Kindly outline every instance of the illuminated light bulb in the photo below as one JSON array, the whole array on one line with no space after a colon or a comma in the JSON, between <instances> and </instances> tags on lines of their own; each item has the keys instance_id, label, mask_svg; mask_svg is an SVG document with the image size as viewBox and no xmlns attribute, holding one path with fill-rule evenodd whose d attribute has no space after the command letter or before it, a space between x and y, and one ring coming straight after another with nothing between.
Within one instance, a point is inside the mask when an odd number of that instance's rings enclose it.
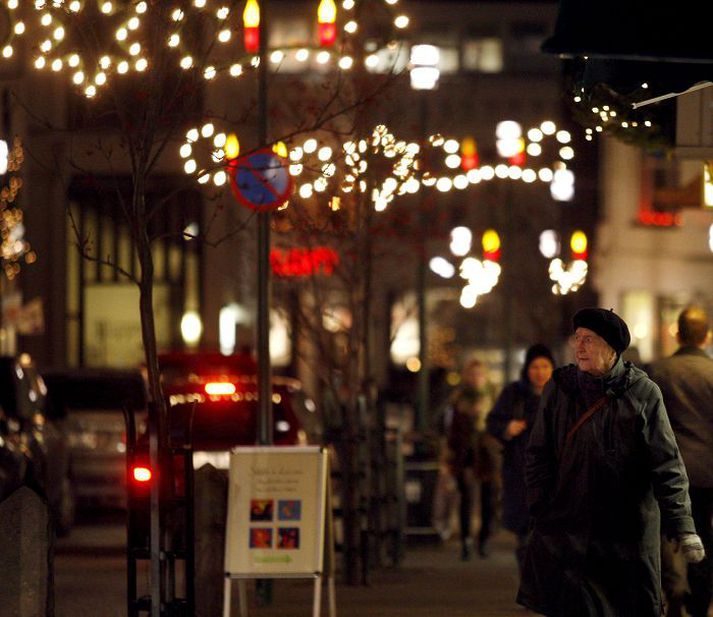
<instances>
[{"instance_id":1,"label":"illuminated light bulb","mask_svg":"<svg viewBox=\"0 0 713 617\"><path fill-rule=\"evenodd\" d=\"M455 267L448 260L440 256L438 256L431 259L429 263L430 270L443 278L450 279L455 275Z\"/></svg>"},{"instance_id":2,"label":"illuminated light bulb","mask_svg":"<svg viewBox=\"0 0 713 617\"><path fill-rule=\"evenodd\" d=\"M324 192L328 186L327 180L325 178L321 177L315 180L313 184L316 192Z\"/></svg>"},{"instance_id":3,"label":"illuminated light bulb","mask_svg":"<svg viewBox=\"0 0 713 617\"><path fill-rule=\"evenodd\" d=\"M41 16L40 22L42 26L48 27L52 22L52 15L48 13L46 13Z\"/></svg>"},{"instance_id":4,"label":"illuminated light bulb","mask_svg":"<svg viewBox=\"0 0 713 617\"><path fill-rule=\"evenodd\" d=\"M509 172L509 169L507 165L503 164L500 164L496 166L494 171L496 176L501 179L503 179L507 177Z\"/></svg>"},{"instance_id":5,"label":"illuminated light bulb","mask_svg":"<svg viewBox=\"0 0 713 617\"><path fill-rule=\"evenodd\" d=\"M306 199L310 198L313 194L313 188L311 184L303 184L298 191L300 196L304 199Z\"/></svg>"},{"instance_id":6,"label":"illuminated light bulb","mask_svg":"<svg viewBox=\"0 0 713 617\"><path fill-rule=\"evenodd\" d=\"M199 138L199 134L198 129L194 128L191 128L186 134L186 139L190 142L196 142Z\"/></svg>"},{"instance_id":7,"label":"illuminated light bulb","mask_svg":"<svg viewBox=\"0 0 713 617\"><path fill-rule=\"evenodd\" d=\"M260 24L260 8L257 0L247 0L243 13L244 39L244 44L245 50L249 53L258 53L260 46L260 42L259 38L260 34L259 28Z\"/></svg>"},{"instance_id":8,"label":"illuminated light bulb","mask_svg":"<svg viewBox=\"0 0 713 617\"><path fill-rule=\"evenodd\" d=\"M55 59L52 63L51 65L51 69L56 72L60 71L63 67L63 63L61 59Z\"/></svg>"},{"instance_id":9,"label":"illuminated light bulb","mask_svg":"<svg viewBox=\"0 0 713 617\"><path fill-rule=\"evenodd\" d=\"M542 148L540 144L531 142L527 146L526 151L528 155L533 156L539 156L542 152Z\"/></svg>"},{"instance_id":10,"label":"illuminated light bulb","mask_svg":"<svg viewBox=\"0 0 713 617\"><path fill-rule=\"evenodd\" d=\"M194 159L190 159L185 162L184 166L184 170L186 174L192 174L196 171L197 167L197 163Z\"/></svg>"},{"instance_id":11,"label":"illuminated light bulb","mask_svg":"<svg viewBox=\"0 0 713 617\"><path fill-rule=\"evenodd\" d=\"M312 138L308 138L304 143L303 148L304 152L308 154L314 153L317 149L318 144L316 139Z\"/></svg>"},{"instance_id":12,"label":"illuminated light bulb","mask_svg":"<svg viewBox=\"0 0 713 617\"><path fill-rule=\"evenodd\" d=\"M436 183L436 189L442 192L447 192L451 190L452 186L452 182L450 178L446 177L440 177Z\"/></svg>"},{"instance_id":13,"label":"illuminated light bulb","mask_svg":"<svg viewBox=\"0 0 713 617\"><path fill-rule=\"evenodd\" d=\"M317 154L320 161L327 161L331 158L333 153L332 148L328 146L323 146L325 147L320 148Z\"/></svg>"},{"instance_id":14,"label":"illuminated light bulb","mask_svg":"<svg viewBox=\"0 0 713 617\"><path fill-rule=\"evenodd\" d=\"M111 65L112 61L110 57L108 56L104 56L99 60L99 64L101 68L105 70L109 68Z\"/></svg>"},{"instance_id":15,"label":"illuminated light bulb","mask_svg":"<svg viewBox=\"0 0 713 617\"><path fill-rule=\"evenodd\" d=\"M296 176L300 175L303 171L303 165L301 164L293 164L288 166L288 171L291 176Z\"/></svg>"},{"instance_id":16,"label":"illuminated light bulb","mask_svg":"<svg viewBox=\"0 0 713 617\"><path fill-rule=\"evenodd\" d=\"M237 137L233 132L227 136L225 141L224 148L226 153L226 157L230 160L234 159L238 157L240 152L240 146L239 141Z\"/></svg>"},{"instance_id":17,"label":"illuminated light bulb","mask_svg":"<svg viewBox=\"0 0 713 617\"><path fill-rule=\"evenodd\" d=\"M25 32L26 28L24 22L17 22L14 27L14 31L16 35L21 35Z\"/></svg>"},{"instance_id":18,"label":"illuminated light bulb","mask_svg":"<svg viewBox=\"0 0 713 617\"><path fill-rule=\"evenodd\" d=\"M225 158L225 154L224 150L219 148L213 151L211 157L214 163L220 163Z\"/></svg>"},{"instance_id":19,"label":"illuminated light bulb","mask_svg":"<svg viewBox=\"0 0 713 617\"><path fill-rule=\"evenodd\" d=\"M348 70L352 68L353 64L353 58L349 56L344 56L339 60L338 64L339 68L343 70Z\"/></svg>"},{"instance_id":20,"label":"illuminated light bulb","mask_svg":"<svg viewBox=\"0 0 713 617\"><path fill-rule=\"evenodd\" d=\"M140 24L140 20L138 17L134 16L134 17L130 18L128 22L127 21L127 26L129 30L135 30L139 28Z\"/></svg>"},{"instance_id":21,"label":"illuminated light bulb","mask_svg":"<svg viewBox=\"0 0 713 617\"><path fill-rule=\"evenodd\" d=\"M538 172L538 176L541 181L548 183L552 181L554 173L551 169L547 168L541 168Z\"/></svg>"},{"instance_id":22,"label":"illuminated light bulb","mask_svg":"<svg viewBox=\"0 0 713 617\"><path fill-rule=\"evenodd\" d=\"M397 4L398 0L386 0L386 3L390 5L394 5Z\"/></svg>"},{"instance_id":23,"label":"illuminated light bulb","mask_svg":"<svg viewBox=\"0 0 713 617\"><path fill-rule=\"evenodd\" d=\"M443 149L446 153L450 154L457 153L460 148L458 141L454 139L447 139L443 144Z\"/></svg>"},{"instance_id":24,"label":"illuminated light bulb","mask_svg":"<svg viewBox=\"0 0 713 617\"><path fill-rule=\"evenodd\" d=\"M184 16L184 12L180 9L177 9L172 12L171 17L174 21L179 22L183 20Z\"/></svg>"},{"instance_id":25,"label":"illuminated light bulb","mask_svg":"<svg viewBox=\"0 0 713 617\"><path fill-rule=\"evenodd\" d=\"M46 65L46 60L44 56L40 56L35 59L34 64L35 68L38 69L43 69Z\"/></svg>"},{"instance_id":26,"label":"illuminated light bulb","mask_svg":"<svg viewBox=\"0 0 713 617\"><path fill-rule=\"evenodd\" d=\"M105 84L107 79L106 73L102 72L98 72L100 73L97 73L94 79L95 84L100 86Z\"/></svg>"},{"instance_id":27,"label":"illuminated light bulb","mask_svg":"<svg viewBox=\"0 0 713 617\"><path fill-rule=\"evenodd\" d=\"M85 96L89 98L93 98L96 94L96 87L93 85L89 85L85 90Z\"/></svg>"},{"instance_id":28,"label":"illuminated light bulb","mask_svg":"<svg viewBox=\"0 0 713 617\"><path fill-rule=\"evenodd\" d=\"M122 27L122 28L117 29L115 36L118 41L124 41L128 38L128 33L127 29Z\"/></svg>"},{"instance_id":29,"label":"illuminated light bulb","mask_svg":"<svg viewBox=\"0 0 713 617\"><path fill-rule=\"evenodd\" d=\"M365 59L365 65L370 69L374 69L378 66L379 62L379 58L378 55L374 54L369 54Z\"/></svg>"},{"instance_id":30,"label":"illuminated light bulb","mask_svg":"<svg viewBox=\"0 0 713 617\"><path fill-rule=\"evenodd\" d=\"M576 257L579 259L586 258L586 254L588 243L586 234L582 230L577 230L572 233L570 241L570 246L572 253L578 256L584 256L582 257Z\"/></svg>"},{"instance_id":31,"label":"illuminated light bulb","mask_svg":"<svg viewBox=\"0 0 713 617\"><path fill-rule=\"evenodd\" d=\"M169 47L177 47L180 43L180 36L178 33L174 33L169 37L168 44Z\"/></svg>"},{"instance_id":32,"label":"illuminated light bulb","mask_svg":"<svg viewBox=\"0 0 713 617\"><path fill-rule=\"evenodd\" d=\"M7 7L11 10L18 8L19 4L19 0L8 0L7 5Z\"/></svg>"},{"instance_id":33,"label":"illuminated light bulb","mask_svg":"<svg viewBox=\"0 0 713 617\"><path fill-rule=\"evenodd\" d=\"M210 174L206 173L198 177L197 181L201 184L205 184L209 182L210 178Z\"/></svg>"},{"instance_id":34,"label":"illuminated light bulb","mask_svg":"<svg viewBox=\"0 0 713 617\"><path fill-rule=\"evenodd\" d=\"M181 157L183 158L187 158L191 155L192 151L192 147L189 143L184 143L180 148L179 152Z\"/></svg>"},{"instance_id":35,"label":"illuminated light bulb","mask_svg":"<svg viewBox=\"0 0 713 617\"><path fill-rule=\"evenodd\" d=\"M251 59L250 63L252 67L257 68L259 67L260 63L260 57L258 56L253 56Z\"/></svg>"},{"instance_id":36,"label":"illuminated light bulb","mask_svg":"<svg viewBox=\"0 0 713 617\"><path fill-rule=\"evenodd\" d=\"M309 52L307 49L303 48L296 51L295 55L295 59L299 62L305 62L309 57Z\"/></svg>"},{"instance_id":37,"label":"illuminated light bulb","mask_svg":"<svg viewBox=\"0 0 713 617\"><path fill-rule=\"evenodd\" d=\"M291 150L289 154L289 159L292 161L296 162L301 160L303 156L303 152L301 148L297 147Z\"/></svg>"},{"instance_id":38,"label":"illuminated light bulb","mask_svg":"<svg viewBox=\"0 0 713 617\"><path fill-rule=\"evenodd\" d=\"M137 42L134 42L134 43L130 45L129 50L130 55L135 56L139 55L141 51L141 44Z\"/></svg>"},{"instance_id":39,"label":"illuminated light bulb","mask_svg":"<svg viewBox=\"0 0 713 617\"><path fill-rule=\"evenodd\" d=\"M222 29L218 35L218 40L222 43L226 43L230 41L231 39L232 34L230 30L228 29Z\"/></svg>"},{"instance_id":40,"label":"illuminated light bulb","mask_svg":"<svg viewBox=\"0 0 713 617\"><path fill-rule=\"evenodd\" d=\"M213 66L209 66L204 69L204 73L203 74L204 78L208 80L212 79L216 76L217 72L216 68Z\"/></svg>"},{"instance_id":41,"label":"illuminated light bulb","mask_svg":"<svg viewBox=\"0 0 713 617\"><path fill-rule=\"evenodd\" d=\"M273 145L272 150L276 155L282 158L287 158L288 154L286 144L282 141L278 141Z\"/></svg>"},{"instance_id":42,"label":"illuminated light bulb","mask_svg":"<svg viewBox=\"0 0 713 617\"><path fill-rule=\"evenodd\" d=\"M217 133L213 139L213 143L216 148L222 148L226 145L227 137L225 133Z\"/></svg>"},{"instance_id":43,"label":"illuminated light bulb","mask_svg":"<svg viewBox=\"0 0 713 617\"><path fill-rule=\"evenodd\" d=\"M72 0L74 1L70 2L69 7L68 7L70 11L75 13L79 11L81 8L81 3L77 0Z\"/></svg>"},{"instance_id":44,"label":"illuminated light bulb","mask_svg":"<svg viewBox=\"0 0 713 617\"><path fill-rule=\"evenodd\" d=\"M355 1L353 0L344 0L342 3L342 8L345 10L351 10L353 9L355 5Z\"/></svg>"},{"instance_id":45,"label":"illuminated light bulb","mask_svg":"<svg viewBox=\"0 0 713 617\"><path fill-rule=\"evenodd\" d=\"M40 46L40 50L45 53L48 53L52 48L52 42L49 40L45 40Z\"/></svg>"},{"instance_id":46,"label":"illuminated light bulb","mask_svg":"<svg viewBox=\"0 0 713 617\"><path fill-rule=\"evenodd\" d=\"M530 128L527 133L527 137L530 142L540 142L543 138L543 134L541 130L537 128Z\"/></svg>"},{"instance_id":47,"label":"illuminated light bulb","mask_svg":"<svg viewBox=\"0 0 713 617\"><path fill-rule=\"evenodd\" d=\"M559 156L564 160L571 160L574 156L574 149L569 146L563 146L559 151Z\"/></svg>"},{"instance_id":48,"label":"illuminated light bulb","mask_svg":"<svg viewBox=\"0 0 713 617\"><path fill-rule=\"evenodd\" d=\"M113 6L112 2L106 1L108 2L104 2L101 6L101 11L105 14L109 14L113 11Z\"/></svg>"},{"instance_id":49,"label":"illuminated light bulb","mask_svg":"<svg viewBox=\"0 0 713 617\"><path fill-rule=\"evenodd\" d=\"M557 131L556 126L554 122L550 121L544 121L540 126L541 131L546 135L552 135Z\"/></svg>"},{"instance_id":50,"label":"illuminated light bulb","mask_svg":"<svg viewBox=\"0 0 713 617\"><path fill-rule=\"evenodd\" d=\"M496 126L496 131L495 131L497 139L502 140L516 140L520 138L522 134L522 130L521 126L518 122L510 120L500 121Z\"/></svg>"},{"instance_id":51,"label":"illuminated light bulb","mask_svg":"<svg viewBox=\"0 0 713 617\"><path fill-rule=\"evenodd\" d=\"M216 186L222 186L226 183L227 179L227 175L223 170L216 172L213 177L213 181Z\"/></svg>"},{"instance_id":52,"label":"illuminated light bulb","mask_svg":"<svg viewBox=\"0 0 713 617\"><path fill-rule=\"evenodd\" d=\"M120 74L125 74L127 73L129 69L129 65L127 61L121 61L117 66L117 72Z\"/></svg>"},{"instance_id":53,"label":"illuminated light bulb","mask_svg":"<svg viewBox=\"0 0 713 617\"><path fill-rule=\"evenodd\" d=\"M648 120L647 119L644 123L644 124L646 127L650 127L652 126L652 122Z\"/></svg>"},{"instance_id":54,"label":"illuminated light bulb","mask_svg":"<svg viewBox=\"0 0 713 617\"><path fill-rule=\"evenodd\" d=\"M564 130L561 130L556 132L556 138L559 143L566 144L570 142L571 140L571 135L568 131Z\"/></svg>"},{"instance_id":55,"label":"illuminated light bulb","mask_svg":"<svg viewBox=\"0 0 713 617\"><path fill-rule=\"evenodd\" d=\"M511 165L508 170L508 177L513 180L517 180L521 179L523 171L521 167L515 165Z\"/></svg>"},{"instance_id":56,"label":"illuminated light bulb","mask_svg":"<svg viewBox=\"0 0 713 617\"><path fill-rule=\"evenodd\" d=\"M331 55L329 51L324 50L322 51L321 51L317 54L316 59L317 63L321 64L325 64L330 61Z\"/></svg>"},{"instance_id":57,"label":"illuminated light bulb","mask_svg":"<svg viewBox=\"0 0 713 617\"><path fill-rule=\"evenodd\" d=\"M540 234L539 241L539 249L542 255L546 258L551 259L557 256L560 251L560 244L559 237L556 231L549 229L551 230L545 230Z\"/></svg>"},{"instance_id":58,"label":"illuminated light bulb","mask_svg":"<svg viewBox=\"0 0 713 617\"><path fill-rule=\"evenodd\" d=\"M446 166L450 168L450 169L454 169L458 168L461 164L461 157L457 154L451 154L446 157L445 162Z\"/></svg>"},{"instance_id":59,"label":"illuminated light bulb","mask_svg":"<svg viewBox=\"0 0 713 617\"><path fill-rule=\"evenodd\" d=\"M349 34L353 34L357 31L358 27L358 25L356 21L351 20L344 25L344 30Z\"/></svg>"},{"instance_id":60,"label":"illuminated light bulb","mask_svg":"<svg viewBox=\"0 0 713 617\"><path fill-rule=\"evenodd\" d=\"M224 20L228 18L230 13L230 9L227 7L220 7L216 12L216 17L220 20Z\"/></svg>"},{"instance_id":61,"label":"illuminated light bulb","mask_svg":"<svg viewBox=\"0 0 713 617\"><path fill-rule=\"evenodd\" d=\"M408 16L404 15L398 15L394 20L394 26L398 29L404 29L408 27L410 21Z\"/></svg>"},{"instance_id":62,"label":"illuminated light bulb","mask_svg":"<svg viewBox=\"0 0 713 617\"><path fill-rule=\"evenodd\" d=\"M232 77L237 77L243 74L243 69L242 65L238 64L234 64L230 66L229 72Z\"/></svg>"},{"instance_id":63,"label":"illuminated light bulb","mask_svg":"<svg viewBox=\"0 0 713 617\"><path fill-rule=\"evenodd\" d=\"M202 9L200 8L205 8L206 4L206 0L194 0L194 6L197 8Z\"/></svg>"},{"instance_id":64,"label":"illuminated light bulb","mask_svg":"<svg viewBox=\"0 0 713 617\"><path fill-rule=\"evenodd\" d=\"M139 14L147 13L146 12L148 8L147 2L143 1L142 1L136 4L135 11Z\"/></svg>"},{"instance_id":65,"label":"illuminated light bulb","mask_svg":"<svg viewBox=\"0 0 713 617\"><path fill-rule=\"evenodd\" d=\"M13 49L11 45L6 45L2 50L2 54L4 58L10 58L13 54Z\"/></svg>"},{"instance_id":66,"label":"illuminated light bulb","mask_svg":"<svg viewBox=\"0 0 713 617\"><path fill-rule=\"evenodd\" d=\"M141 72L145 71L148 67L148 60L145 58L141 58L136 61L135 65L135 69L136 71Z\"/></svg>"},{"instance_id":67,"label":"illuminated light bulb","mask_svg":"<svg viewBox=\"0 0 713 617\"><path fill-rule=\"evenodd\" d=\"M522 180L526 183L531 183L537 180L537 173L532 169L527 169L523 170L522 175Z\"/></svg>"},{"instance_id":68,"label":"illuminated light bulb","mask_svg":"<svg viewBox=\"0 0 713 617\"><path fill-rule=\"evenodd\" d=\"M488 181L492 180L495 176L495 172L492 166L485 166L480 169L480 175L482 180Z\"/></svg>"},{"instance_id":69,"label":"illuminated light bulb","mask_svg":"<svg viewBox=\"0 0 713 617\"><path fill-rule=\"evenodd\" d=\"M201 133L202 137L207 138L208 138L212 136L214 132L214 125L211 123L205 123L201 129Z\"/></svg>"},{"instance_id":70,"label":"illuminated light bulb","mask_svg":"<svg viewBox=\"0 0 713 617\"><path fill-rule=\"evenodd\" d=\"M475 168L468 171L466 175L468 182L472 184L478 184L481 180L481 173L479 169Z\"/></svg>"},{"instance_id":71,"label":"illuminated light bulb","mask_svg":"<svg viewBox=\"0 0 713 617\"><path fill-rule=\"evenodd\" d=\"M270 58L271 62L275 63L276 64L281 62L284 58L284 54L281 50L276 50L271 53Z\"/></svg>"},{"instance_id":72,"label":"illuminated light bulb","mask_svg":"<svg viewBox=\"0 0 713 617\"><path fill-rule=\"evenodd\" d=\"M185 56L181 59L180 64L181 68L186 69L184 70L190 69L193 65L193 58L190 56Z\"/></svg>"}]
</instances>

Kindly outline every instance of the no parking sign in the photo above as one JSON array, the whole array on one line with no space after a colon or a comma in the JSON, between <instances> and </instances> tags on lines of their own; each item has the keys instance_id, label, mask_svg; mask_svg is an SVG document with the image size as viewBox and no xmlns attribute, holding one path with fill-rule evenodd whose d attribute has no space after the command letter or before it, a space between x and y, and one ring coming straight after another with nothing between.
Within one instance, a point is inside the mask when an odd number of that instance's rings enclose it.
<instances>
[{"instance_id":1,"label":"no parking sign","mask_svg":"<svg viewBox=\"0 0 713 617\"><path fill-rule=\"evenodd\" d=\"M241 204L256 211L266 211L275 209L283 205L291 195L293 188L293 182L283 158L266 148L235 159L228 163L228 174L232 190L236 200Z\"/></svg>"}]
</instances>

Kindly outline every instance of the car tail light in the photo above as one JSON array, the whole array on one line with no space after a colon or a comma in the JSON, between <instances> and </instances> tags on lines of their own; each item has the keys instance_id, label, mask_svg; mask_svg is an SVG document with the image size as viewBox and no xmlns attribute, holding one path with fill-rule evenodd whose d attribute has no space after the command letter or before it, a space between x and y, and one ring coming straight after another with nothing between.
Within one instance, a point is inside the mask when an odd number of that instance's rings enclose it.
<instances>
[{"instance_id":1,"label":"car tail light","mask_svg":"<svg viewBox=\"0 0 713 617\"><path fill-rule=\"evenodd\" d=\"M204 387L205 393L212 396L227 396L235 394L236 390L235 384L230 382L207 382Z\"/></svg>"},{"instance_id":2,"label":"car tail light","mask_svg":"<svg viewBox=\"0 0 713 617\"><path fill-rule=\"evenodd\" d=\"M136 483L144 484L150 482L152 476L152 472L150 468L145 466L135 466L132 470L132 477Z\"/></svg>"}]
</instances>

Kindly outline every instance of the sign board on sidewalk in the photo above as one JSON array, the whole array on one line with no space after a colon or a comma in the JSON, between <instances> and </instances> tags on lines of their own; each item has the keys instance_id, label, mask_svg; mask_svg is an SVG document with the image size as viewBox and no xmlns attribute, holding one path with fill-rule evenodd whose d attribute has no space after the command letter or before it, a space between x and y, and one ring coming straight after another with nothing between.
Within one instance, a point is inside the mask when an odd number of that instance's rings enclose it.
<instances>
[{"instance_id":1,"label":"sign board on sidewalk","mask_svg":"<svg viewBox=\"0 0 713 617\"><path fill-rule=\"evenodd\" d=\"M228 176L234 196L239 203L254 210L267 211L280 207L287 201L293 191L293 180L289 173L284 159L269 149L262 149L231 161L228 165Z\"/></svg>"},{"instance_id":2,"label":"sign board on sidewalk","mask_svg":"<svg viewBox=\"0 0 713 617\"><path fill-rule=\"evenodd\" d=\"M265 447L237 447L231 452L229 478L228 512L226 533L225 574L236 578L302 576L321 576L324 566L324 549L327 502L328 463L326 450L319 447Z\"/></svg>"}]
</instances>

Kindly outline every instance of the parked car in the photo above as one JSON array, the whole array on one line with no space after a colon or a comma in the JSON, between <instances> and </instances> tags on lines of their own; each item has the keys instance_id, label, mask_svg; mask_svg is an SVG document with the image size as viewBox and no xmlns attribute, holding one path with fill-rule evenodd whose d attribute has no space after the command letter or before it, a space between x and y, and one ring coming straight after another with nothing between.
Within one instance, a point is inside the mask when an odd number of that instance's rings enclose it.
<instances>
[{"instance_id":1,"label":"parked car","mask_svg":"<svg viewBox=\"0 0 713 617\"><path fill-rule=\"evenodd\" d=\"M68 533L74 521L75 500L71 478L71 469L69 448L65 425L61 418L55 418L47 413L46 401L47 388L34 363L28 354L0 357L0 501L6 497L23 484L31 487L47 500L57 534L62 535Z\"/></svg>"},{"instance_id":2,"label":"parked car","mask_svg":"<svg viewBox=\"0 0 713 617\"><path fill-rule=\"evenodd\" d=\"M159 357L164 393L168 401L170 435L174 441L184 439L186 429L190 426L190 439L194 452L194 468L209 462L218 468L227 469L229 450L236 445L253 445L258 441L259 411L257 385L257 366L253 358L245 354L224 355L217 353L195 352L163 353ZM293 445L315 443L320 440L320 424L313 401L305 395L298 380L274 375L272 382L273 436L274 445Z\"/></svg>"},{"instance_id":3,"label":"parked car","mask_svg":"<svg viewBox=\"0 0 713 617\"><path fill-rule=\"evenodd\" d=\"M135 424L140 428L146 421L147 399L145 383L140 370L126 370L107 368L88 368L84 369L51 369L43 372L48 391L50 414L65 423L71 458L71 481L79 507L122 508L127 504L126 481L126 464L127 438L125 412L133 413Z\"/></svg>"}]
</instances>

